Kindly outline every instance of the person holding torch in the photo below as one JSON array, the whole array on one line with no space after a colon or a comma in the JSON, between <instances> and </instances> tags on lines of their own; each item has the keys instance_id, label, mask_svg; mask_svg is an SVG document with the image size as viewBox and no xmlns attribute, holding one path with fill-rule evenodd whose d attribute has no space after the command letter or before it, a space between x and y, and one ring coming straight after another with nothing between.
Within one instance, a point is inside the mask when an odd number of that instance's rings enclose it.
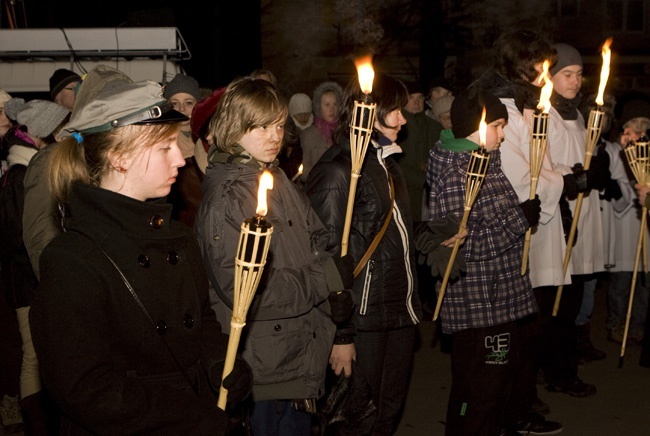
<instances>
[{"instance_id":1,"label":"person holding torch","mask_svg":"<svg viewBox=\"0 0 650 436\"><path fill-rule=\"evenodd\" d=\"M210 131L215 142L208 154L209 163L202 188L203 198L194 228L211 284L211 302L224 329L234 320L233 309L237 313L236 272L242 270L238 252L242 223L256 223L256 227L272 227L274 231L263 238L270 238L264 269L246 316L240 343L241 355L253 371L252 404L250 412L250 427L256 436L286 434L307 436L311 434L311 424L316 402L325 392L326 370L337 323L343 323L349 318L353 305L350 293L353 266L351 257L326 253L327 232L304 194L279 167L277 157L281 150L288 107L277 88L265 79L241 78L229 84L210 123ZM269 171L273 179L272 190L268 191L264 216L258 209L258 189L263 171ZM261 263L262 249L259 257L252 263Z\"/></svg>"},{"instance_id":2,"label":"person holding torch","mask_svg":"<svg viewBox=\"0 0 650 436\"><path fill-rule=\"evenodd\" d=\"M563 350L565 333L553 323L551 314L557 288L561 284L570 283L570 271L564 276L562 261L566 246L562 224L564 217L561 201L566 179L574 176L570 175L564 176L555 170L546 149L535 188L541 202L540 221L531 233L528 266L528 272L539 310L538 314L526 323L528 352L523 353L529 360L520 376L521 396L517 413L525 421L521 427L541 433L546 429L557 430L557 422L545 421L543 415L551 413L548 406L537 397L537 380L542 358L562 364L567 353ZM500 35L493 45L493 66L477 80L477 85L497 96L508 110L508 123L504 130L505 138L500 148L502 170L516 191L520 202L530 198L530 191L532 183L531 170L530 146L536 109L540 102L544 64L547 60L551 66L557 61L557 55L552 45L543 35L528 29L517 29Z\"/></svg>"},{"instance_id":3,"label":"person holding torch","mask_svg":"<svg viewBox=\"0 0 650 436\"><path fill-rule=\"evenodd\" d=\"M376 74L371 93L363 92L360 83L355 76L346 87L339 123L334 133L334 144L326 151L310 173L304 188L313 206L330 233L328 251L335 253L341 250L345 219L348 206L353 164L350 139L354 121L355 106L360 101L376 103L376 116L374 125L370 125L370 142L362 160L361 172L354 194L348 249L359 269L352 290L356 306L349 325L339 325L330 362L337 374L343 368L347 375L352 372L352 359L356 360L356 368L367 379L372 391L372 400L379 410L355 425L346 422L339 427L337 434L363 434L392 435L397 427L400 411L405 402L415 347L417 325L421 317L421 306L418 297L414 252L413 223L410 213L409 195L405 181L394 155L402 150L395 142L399 131L406 121L400 110L408 103L408 91L400 80L384 74ZM360 263L387 221L387 227L366 263Z\"/></svg>"},{"instance_id":4,"label":"person holding torch","mask_svg":"<svg viewBox=\"0 0 650 436\"><path fill-rule=\"evenodd\" d=\"M40 366L43 383L62 412L60 434L170 434L225 435L228 430L228 416L216 406L227 341L209 304L208 280L192 230L171 219L172 206L164 201L185 161L177 142L181 122L188 119L164 100L161 86L154 81L133 82L116 70L98 67L90 71L81 85L71 118L59 135L64 138L49 154L44 176L61 211L65 211L62 223L65 231L51 240L40 256L40 284L29 315L33 342ZM250 372L242 370L223 383L231 389L233 401L242 398L249 392Z\"/></svg>"},{"instance_id":5,"label":"person holding torch","mask_svg":"<svg viewBox=\"0 0 650 436\"><path fill-rule=\"evenodd\" d=\"M471 165L473 154L481 151L489 158L482 185L476 197L467 221L467 237L458 255L465 257L466 272L449 283L441 308L442 329L452 337L452 384L448 402L446 435L497 434L512 427L509 414L513 401L519 398L514 392L520 388L515 382L524 360L523 355L526 349L521 321L538 311L528 274L521 275L520 269L524 238L527 229L537 224L540 214L540 201L537 197L520 202L512 186L502 171L499 147L504 138L504 129L508 119L507 109L497 97L473 87L456 96L451 108L452 130L445 132L429 154L427 180L430 184L429 209L431 219L441 219L451 214L457 217L464 215L468 173L478 173Z\"/></svg>"},{"instance_id":6,"label":"person holding torch","mask_svg":"<svg viewBox=\"0 0 650 436\"><path fill-rule=\"evenodd\" d=\"M588 135L586 124L578 108L581 98L583 63L580 53L569 44L559 43L554 45L557 52L557 63L550 69L553 91L551 98L552 107L549 113L548 147L555 169L562 173L565 181L565 195L569 203L573 217L571 223L577 231L572 244L562 258L567 263L566 255L570 253L571 283L562 295L555 322L563 325L564 354L567 358L565 368L546 370L547 390L581 397L593 395L597 389L592 385L582 383L578 377L578 358L579 342L590 342L590 322L597 279L596 274L605 270L605 251L602 218L598 191L603 190L611 179L608 154L586 144ZM607 355L600 350L592 349L592 360L602 360ZM596 127L602 130L602 123Z\"/></svg>"}]
</instances>

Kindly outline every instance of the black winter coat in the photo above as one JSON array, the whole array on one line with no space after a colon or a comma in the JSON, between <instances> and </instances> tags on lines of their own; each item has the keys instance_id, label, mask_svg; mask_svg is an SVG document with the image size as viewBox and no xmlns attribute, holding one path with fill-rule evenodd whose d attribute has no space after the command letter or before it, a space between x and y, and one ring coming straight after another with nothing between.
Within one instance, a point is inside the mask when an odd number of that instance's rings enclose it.
<instances>
[{"instance_id":1,"label":"black winter coat","mask_svg":"<svg viewBox=\"0 0 650 436\"><path fill-rule=\"evenodd\" d=\"M417 324L421 315L421 306L417 292L417 279L414 254L413 225L409 204L409 194L399 165L392 157L382 158L382 148L373 142L368 147L357 186L348 247L348 252L357 264L361 259L375 236L380 230L391 207L388 173L392 176L395 192L395 201L390 222L386 231L368 263L355 280L353 294L356 306L353 322L358 331L384 331ZM327 250L334 252L339 252L345 219L351 175L351 158L349 142L329 148L311 171L305 189L312 205L330 233L329 240L335 242Z\"/></svg>"},{"instance_id":2,"label":"black winter coat","mask_svg":"<svg viewBox=\"0 0 650 436\"><path fill-rule=\"evenodd\" d=\"M30 313L30 325L44 383L63 412L62 434L119 434L212 435L225 434L227 416L218 408L214 385L219 385L221 376L213 365L225 357L227 338L222 332L208 301L208 282L195 239L188 228L170 220L172 205L156 202L143 202L100 188L75 183L70 198L70 217L66 222L66 232L55 238L42 253L40 260L41 283ZM100 247L112 258L136 292L153 320L148 319L131 294L116 269L102 252ZM195 394L183 372L187 374L200 393Z\"/></svg>"}]
</instances>

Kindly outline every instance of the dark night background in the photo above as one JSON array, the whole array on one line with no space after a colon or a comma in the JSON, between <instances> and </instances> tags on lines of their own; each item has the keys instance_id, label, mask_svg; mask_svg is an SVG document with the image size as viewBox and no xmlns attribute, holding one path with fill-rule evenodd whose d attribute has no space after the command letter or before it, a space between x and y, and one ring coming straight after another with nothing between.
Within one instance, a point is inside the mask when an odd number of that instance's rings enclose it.
<instances>
[{"instance_id":1,"label":"dark night background","mask_svg":"<svg viewBox=\"0 0 650 436\"><path fill-rule=\"evenodd\" d=\"M60 28L123 27L178 27L193 57L180 63L188 74L193 76L205 87L225 86L234 76L246 74L261 66L260 27L260 2L253 0L209 1L187 0L132 1L122 0L100 1L58 0L26 0L15 2L16 28ZM0 25L4 29L9 28L7 21L7 2L0 1L2 7Z\"/></svg>"}]
</instances>

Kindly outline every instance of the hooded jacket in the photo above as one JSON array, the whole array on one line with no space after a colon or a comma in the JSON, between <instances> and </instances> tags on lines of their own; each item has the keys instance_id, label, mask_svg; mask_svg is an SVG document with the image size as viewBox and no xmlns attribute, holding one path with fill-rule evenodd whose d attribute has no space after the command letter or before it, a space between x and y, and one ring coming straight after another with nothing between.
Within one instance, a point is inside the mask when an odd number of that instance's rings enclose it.
<instances>
[{"instance_id":1,"label":"hooded jacket","mask_svg":"<svg viewBox=\"0 0 650 436\"><path fill-rule=\"evenodd\" d=\"M264 219L274 227L263 275L248 313L241 344L242 356L253 369L253 400L320 398L325 392L325 372L334 337L335 326L330 319L327 298L330 292L342 290L342 283L330 254L323 250L327 242L323 226L304 195L286 176L276 163L267 166L273 177L273 189L267 192L268 213ZM257 195L262 166L237 146L236 155L211 151L210 161L202 187L203 199L195 224L195 231L210 278L212 305L224 328L228 328L232 315L235 259L243 220L256 217Z\"/></svg>"},{"instance_id":2,"label":"hooded jacket","mask_svg":"<svg viewBox=\"0 0 650 436\"><path fill-rule=\"evenodd\" d=\"M409 195L404 178L397 162L388 155L401 149L385 137L377 136L368 147L356 191L348 249L356 264L360 261L375 236L380 230L388 213L392 210L392 216L386 231L367 264L355 280L353 288L353 296L356 306L352 321L359 331L385 331L418 324L421 316L421 306L417 292L417 277L415 269L413 227L409 204ZM339 145L333 145L322 157L312 171L305 187L313 207L327 227L330 243L328 251L339 252L347 206L351 174L351 156L349 142L344 141ZM391 205L389 173L393 180L395 202Z\"/></svg>"}]
</instances>

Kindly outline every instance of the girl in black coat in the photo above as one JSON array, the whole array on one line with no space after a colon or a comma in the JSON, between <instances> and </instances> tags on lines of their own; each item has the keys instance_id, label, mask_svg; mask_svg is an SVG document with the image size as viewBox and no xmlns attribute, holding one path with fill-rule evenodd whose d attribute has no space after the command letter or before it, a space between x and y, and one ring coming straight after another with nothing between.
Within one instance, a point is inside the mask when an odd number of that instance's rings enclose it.
<instances>
[{"instance_id":1,"label":"girl in black coat","mask_svg":"<svg viewBox=\"0 0 650 436\"><path fill-rule=\"evenodd\" d=\"M227 433L228 416L216 406L227 342L208 300L208 282L196 243L190 229L171 220L172 206L163 202L185 161L177 144L179 122L188 119L163 101L161 86L149 81L134 83L129 80L95 80L92 70L80 90L74 112L62 135L67 137L53 153L49 166L50 186L59 204L65 206L64 232L53 240L40 255L41 283L29 317L44 384L62 411L61 434L171 434L222 435ZM239 360L230 376L223 381L232 404L240 400L251 390L250 370Z\"/></svg>"}]
</instances>

